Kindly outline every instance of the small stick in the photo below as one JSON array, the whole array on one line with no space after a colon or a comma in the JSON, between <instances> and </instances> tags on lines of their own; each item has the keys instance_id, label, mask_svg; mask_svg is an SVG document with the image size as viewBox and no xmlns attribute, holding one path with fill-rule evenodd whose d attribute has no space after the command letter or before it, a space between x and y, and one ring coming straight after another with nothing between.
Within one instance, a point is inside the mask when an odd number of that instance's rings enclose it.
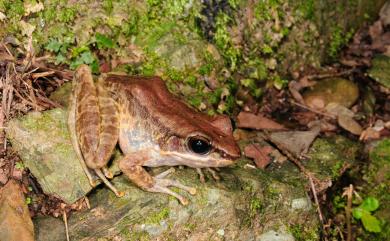
<instances>
[{"instance_id":1,"label":"small stick","mask_svg":"<svg viewBox=\"0 0 390 241\"><path fill-rule=\"evenodd\" d=\"M5 151L6 145L3 144L5 143L4 126L4 119L5 115L4 117L3 107L1 105L0 108L0 153L4 151ZM4 149L3 147L4 146Z\"/></svg>"},{"instance_id":2,"label":"small stick","mask_svg":"<svg viewBox=\"0 0 390 241\"><path fill-rule=\"evenodd\" d=\"M69 234L67 219L67 215L65 210L63 210L63 220L65 224L65 228L67 241L70 241Z\"/></svg>"},{"instance_id":3,"label":"small stick","mask_svg":"<svg viewBox=\"0 0 390 241\"><path fill-rule=\"evenodd\" d=\"M347 205L345 208L346 215L347 229L347 241L351 241L352 239L351 222L351 218L352 200L353 190L353 186L351 183L346 193L347 195Z\"/></svg>"},{"instance_id":4,"label":"small stick","mask_svg":"<svg viewBox=\"0 0 390 241\"><path fill-rule=\"evenodd\" d=\"M318 199L317 194L313 180L311 176L308 177L310 184L311 188L314 198L315 202L317 206L317 210L321 224L323 225L324 223L322 212L320 206Z\"/></svg>"},{"instance_id":5,"label":"small stick","mask_svg":"<svg viewBox=\"0 0 390 241\"><path fill-rule=\"evenodd\" d=\"M293 104L305 109L317 114L332 118L333 119L335 119L335 116L331 115L327 113L318 111L305 105L303 105L299 103L292 100L290 102Z\"/></svg>"},{"instance_id":6,"label":"small stick","mask_svg":"<svg viewBox=\"0 0 390 241\"><path fill-rule=\"evenodd\" d=\"M311 80L316 79L322 79L332 77L337 77L345 75L348 75L354 72L355 70L354 68L352 69L345 70L337 73L332 73L318 74L310 75L306 77Z\"/></svg>"}]
</instances>

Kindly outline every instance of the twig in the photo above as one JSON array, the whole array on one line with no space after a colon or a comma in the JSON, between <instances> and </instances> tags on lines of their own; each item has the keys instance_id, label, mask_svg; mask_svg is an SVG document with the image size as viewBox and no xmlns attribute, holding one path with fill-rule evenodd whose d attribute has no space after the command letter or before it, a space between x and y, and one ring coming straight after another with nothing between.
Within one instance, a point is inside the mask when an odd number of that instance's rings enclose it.
<instances>
[{"instance_id":1,"label":"twig","mask_svg":"<svg viewBox=\"0 0 390 241\"><path fill-rule=\"evenodd\" d=\"M345 208L346 215L347 229L347 241L351 241L352 239L351 222L351 218L352 200L353 190L353 186L351 183L346 193L347 195L347 205Z\"/></svg>"},{"instance_id":2,"label":"twig","mask_svg":"<svg viewBox=\"0 0 390 241\"><path fill-rule=\"evenodd\" d=\"M316 79L321 79L333 77L337 77L345 75L349 75L356 70L354 69L355 68L346 70L336 73L332 73L318 74L310 75L306 77L311 80Z\"/></svg>"},{"instance_id":3,"label":"twig","mask_svg":"<svg viewBox=\"0 0 390 241\"><path fill-rule=\"evenodd\" d=\"M292 100L290 100L291 103L305 109L317 114L318 114L335 119L335 116L331 115L327 113L318 111L305 105L299 103Z\"/></svg>"},{"instance_id":4,"label":"twig","mask_svg":"<svg viewBox=\"0 0 390 241\"><path fill-rule=\"evenodd\" d=\"M6 145L4 145L5 141L4 128L4 119L5 115L4 117L3 107L1 105L0 110L0 153L4 152L6 149Z\"/></svg>"},{"instance_id":5,"label":"twig","mask_svg":"<svg viewBox=\"0 0 390 241\"><path fill-rule=\"evenodd\" d=\"M69 236L68 224L67 219L67 215L65 210L63 210L63 220L65 225L65 229L67 241L70 241Z\"/></svg>"},{"instance_id":6,"label":"twig","mask_svg":"<svg viewBox=\"0 0 390 241\"><path fill-rule=\"evenodd\" d=\"M315 202L317 206L317 210L320 221L323 226L324 223L323 216L318 199L317 194L313 180L311 174L308 178L310 183L311 188L314 198Z\"/></svg>"}]
</instances>

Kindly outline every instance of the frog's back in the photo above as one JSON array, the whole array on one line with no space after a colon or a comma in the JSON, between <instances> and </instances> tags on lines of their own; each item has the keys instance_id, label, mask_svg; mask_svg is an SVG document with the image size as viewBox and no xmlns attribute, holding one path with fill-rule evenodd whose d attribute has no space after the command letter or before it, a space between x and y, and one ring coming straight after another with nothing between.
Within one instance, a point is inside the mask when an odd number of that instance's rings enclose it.
<instances>
[{"instance_id":1,"label":"frog's back","mask_svg":"<svg viewBox=\"0 0 390 241\"><path fill-rule=\"evenodd\" d=\"M120 106L125 106L124 110L129 111L124 115L132 120L126 120L136 128L141 127L141 131L146 135L150 133L149 139L156 144L162 146L165 140L171 136L175 136L184 139L193 133L200 132L209 137L213 142L216 147L230 154L235 155L238 151L232 135L231 123L228 117L224 116L212 116L196 111L188 106L183 102L168 91L163 80L158 77L145 77L118 75L108 75L105 80L113 96L118 102Z\"/></svg>"}]
</instances>

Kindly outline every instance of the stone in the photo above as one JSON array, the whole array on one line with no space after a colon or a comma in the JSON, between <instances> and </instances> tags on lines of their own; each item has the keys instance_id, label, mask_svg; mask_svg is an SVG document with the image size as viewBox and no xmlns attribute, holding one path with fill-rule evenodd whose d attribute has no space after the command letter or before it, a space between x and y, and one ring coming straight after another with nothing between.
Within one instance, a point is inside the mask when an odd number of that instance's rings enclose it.
<instances>
[{"instance_id":1,"label":"stone","mask_svg":"<svg viewBox=\"0 0 390 241\"><path fill-rule=\"evenodd\" d=\"M260 240L272 236L276 238L279 235L289 240L296 233L308 240L319 240L318 231L320 225L316 211L307 196L307 179L292 162L272 163L266 170L241 168L252 161L243 158L233 166L221 169L219 183L210 178L205 184L200 182L196 171L190 168L180 169L168 177L197 188L197 194L193 196L172 188L189 199L189 205L183 206L174 198L165 194L145 192L133 184L124 176L115 177L112 182L119 190L125 192L125 196L119 199L104 185L89 194L90 186L71 146L66 125L66 111L62 109L55 109L41 113L31 113L21 118L12 120L9 125L9 137L13 146L41 185L45 192L71 202L87 194L92 209L72 213L68 219L70 240L94 239L141 240L171 239L177 240ZM309 159L301 162L318 179L327 184L329 180L336 180L345 170L346 165L353 165L359 146L343 137L335 136L315 140L307 155ZM64 240L65 236L63 222L51 217L39 217L34 220L36 240ZM157 175L168 167L147 169L153 175Z\"/></svg>"},{"instance_id":2,"label":"stone","mask_svg":"<svg viewBox=\"0 0 390 241\"><path fill-rule=\"evenodd\" d=\"M117 198L109 189L104 187L91 194L89 199L92 209L74 213L68 218L70 240L79 240L92 238L96 239L133 240L219 240L222 235L225 240L249 240L240 238L251 232L257 241L263 235L273 231L276 226L303 225L311 230L317 230L319 226L315 209L310 204L309 207L292 209L291 205L302 199L309 201L303 185L294 185L278 181L260 170L247 170L235 167L222 170L219 174L223 178L221 182L209 181L203 184L199 182L198 175L195 170L188 168L178 170L169 177L185 184L197 188L197 195L191 196L181 191L180 193L190 199L189 205L183 206L174 198L164 194L145 192L129 182L127 178L123 176L113 178L113 184L120 190L125 192L125 197ZM62 222L50 222L55 219L51 217L41 217L34 220L38 241L50 241L63 240L65 236ZM161 172L166 168L155 168L150 171L155 175ZM281 232L287 237L293 237L288 228Z\"/></svg>"},{"instance_id":3,"label":"stone","mask_svg":"<svg viewBox=\"0 0 390 241\"><path fill-rule=\"evenodd\" d=\"M8 125L7 136L10 139L13 149L17 151L24 164L32 173L36 177L44 192L59 198L65 202L70 204L85 196L92 188L81 166L77 156L73 149L66 123L67 117L66 111L59 109L53 109L42 113L34 112L20 118L11 120Z\"/></svg>"},{"instance_id":4,"label":"stone","mask_svg":"<svg viewBox=\"0 0 390 241\"><path fill-rule=\"evenodd\" d=\"M355 103L359 96L359 90L357 85L353 82L349 80L341 78L329 78L320 81L310 88L303 93L303 97L306 104L310 107L316 109L322 109L326 107L330 103L336 103L344 106L348 108L352 106Z\"/></svg>"},{"instance_id":5,"label":"stone","mask_svg":"<svg viewBox=\"0 0 390 241\"><path fill-rule=\"evenodd\" d=\"M7 184L0 189L0 240L5 241L13 241L17 240L30 241L34 241L34 233L33 224L31 220L29 212L21 186L14 180L10 180Z\"/></svg>"},{"instance_id":6,"label":"stone","mask_svg":"<svg viewBox=\"0 0 390 241\"><path fill-rule=\"evenodd\" d=\"M390 57L383 55L378 55L377 57L376 55L372 61L372 66L368 71L368 75L373 79L382 85L387 88L390 88Z\"/></svg>"}]
</instances>

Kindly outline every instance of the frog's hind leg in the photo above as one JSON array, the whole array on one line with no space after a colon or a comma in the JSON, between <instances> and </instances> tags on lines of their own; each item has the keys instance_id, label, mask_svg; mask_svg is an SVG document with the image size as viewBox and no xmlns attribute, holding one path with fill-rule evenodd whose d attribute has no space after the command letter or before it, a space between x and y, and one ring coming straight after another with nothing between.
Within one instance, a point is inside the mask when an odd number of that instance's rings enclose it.
<instances>
[{"instance_id":1,"label":"frog's hind leg","mask_svg":"<svg viewBox=\"0 0 390 241\"><path fill-rule=\"evenodd\" d=\"M71 93L70 98L70 103L68 117L68 127L72 144L80 163L82 168L88 179L91 186L95 187L98 183L96 179L94 178L86 164L84 158L80 149L80 147L79 143L77 139L76 128L76 99L73 94L74 93Z\"/></svg>"},{"instance_id":2,"label":"frog's hind leg","mask_svg":"<svg viewBox=\"0 0 390 241\"><path fill-rule=\"evenodd\" d=\"M87 167L94 169L97 175L108 187L114 191L117 196L120 194L107 179L102 171L106 166L110 159L112 153L118 140L119 132L119 121L116 103L109 95L103 86L103 81L102 77L95 85L91 71L88 66L82 65L76 70L75 77L76 82L75 91L75 114L77 136L81 152L84 158Z\"/></svg>"}]
</instances>

